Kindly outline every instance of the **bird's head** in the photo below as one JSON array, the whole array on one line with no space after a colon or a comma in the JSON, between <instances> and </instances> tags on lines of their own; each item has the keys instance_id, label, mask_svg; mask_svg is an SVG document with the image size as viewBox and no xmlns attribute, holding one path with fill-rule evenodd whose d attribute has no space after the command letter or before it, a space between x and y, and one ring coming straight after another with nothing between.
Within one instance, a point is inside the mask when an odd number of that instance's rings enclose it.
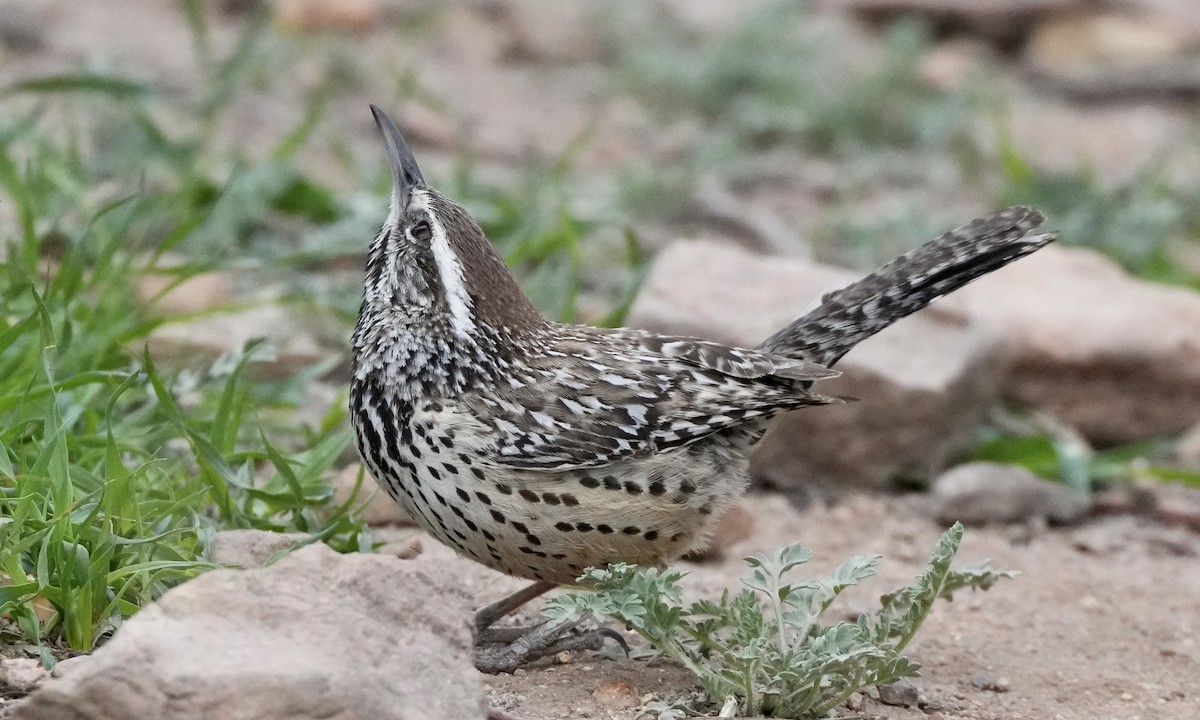
<instances>
[{"instance_id":1,"label":"bird's head","mask_svg":"<svg viewBox=\"0 0 1200 720\"><path fill-rule=\"evenodd\" d=\"M371 108L384 141L393 176L390 211L369 251L361 310L354 338L356 374L382 368L394 373L420 369L396 367L407 363L421 365L428 355L445 356L479 351L482 345L502 343L546 322L522 291L501 257L472 217L458 204L428 186L409 147L393 120L373 104Z\"/></svg>"}]
</instances>

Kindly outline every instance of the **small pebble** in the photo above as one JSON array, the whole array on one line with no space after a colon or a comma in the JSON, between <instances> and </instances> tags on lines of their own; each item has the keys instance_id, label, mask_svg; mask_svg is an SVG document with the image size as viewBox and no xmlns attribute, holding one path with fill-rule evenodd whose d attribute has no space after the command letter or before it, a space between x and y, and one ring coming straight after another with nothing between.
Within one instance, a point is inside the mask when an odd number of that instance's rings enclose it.
<instances>
[{"instance_id":1,"label":"small pebble","mask_svg":"<svg viewBox=\"0 0 1200 720\"><path fill-rule=\"evenodd\" d=\"M916 686L905 678L896 682L885 685L878 685L878 689L880 700L884 704L903 707L914 707L918 701L918 692Z\"/></svg>"},{"instance_id":2,"label":"small pebble","mask_svg":"<svg viewBox=\"0 0 1200 720\"><path fill-rule=\"evenodd\" d=\"M1010 689L1010 682L1006 677L981 674L973 677L971 681L975 687L982 690L1000 693L1008 692Z\"/></svg>"}]
</instances>

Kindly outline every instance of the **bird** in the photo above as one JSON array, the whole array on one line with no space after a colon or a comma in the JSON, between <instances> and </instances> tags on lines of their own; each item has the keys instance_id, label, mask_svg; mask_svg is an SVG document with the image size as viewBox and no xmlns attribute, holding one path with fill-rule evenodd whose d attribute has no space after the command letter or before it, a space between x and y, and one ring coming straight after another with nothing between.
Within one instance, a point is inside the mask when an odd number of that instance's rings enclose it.
<instances>
[{"instance_id":1,"label":"bird","mask_svg":"<svg viewBox=\"0 0 1200 720\"><path fill-rule=\"evenodd\" d=\"M368 250L360 311L353 334L349 411L355 442L365 465L377 482L426 532L461 555L506 574L534 581L527 589L479 610L475 625L482 633L501 615L552 587L572 583L588 568L617 562L656 567L706 545L713 523L748 487L748 453L780 413L842 401L816 392L816 384L839 373L830 368L856 344L942 296L1055 240L1052 233L1036 233L1044 216L1028 207L1012 207L976 220L902 256L859 281L825 295L815 307L752 349L628 328L600 328L550 321L534 306L479 225L462 206L427 184L401 131L384 111L371 105L392 168L390 210ZM505 646L501 660L476 661L481 670L503 671L555 645L552 629Z\"/></svg>"}]
</instances>

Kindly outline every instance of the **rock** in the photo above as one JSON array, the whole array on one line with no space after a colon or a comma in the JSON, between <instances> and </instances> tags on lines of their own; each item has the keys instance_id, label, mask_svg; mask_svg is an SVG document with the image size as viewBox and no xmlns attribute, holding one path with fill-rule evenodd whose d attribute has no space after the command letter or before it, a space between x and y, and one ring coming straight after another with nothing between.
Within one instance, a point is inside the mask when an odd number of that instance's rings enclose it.
<instances>
[{"instance_id":1,"label":"rock","mask_svg":"<svg viewBox=\"0 0 1200 720\"><path fill-rule=\"evenodd\" d=\"M888 705L904 707L915 707L918 702L918 690L912 682L906 679L902 679L893 683L878 686L879 698L881 702Z\"/></svg>"},{"instance_id":2,"label":"rock","mask_svg":"<svg viewBox=\"0 0 1200 720\"><path fill-rule=\"evenodd\" d=\"M1162 483L1154 490L1156 500L1155 517L1159 520L1168 524L1184 526L1195 532L1200 532L1200 488L1174 484Z\"/></svg>"},{"instance_id":3,"label":"rock","mask_svg":"<svg viewBox=\"0 0 1200 720\"><path fill-rule=\"evenodd\" d=\"M240 566L244 568L261 567L273 554L297 547L307 536L303 534L285 534L253 529L221 530L214 535L211 551L211 560L215 563Z\"/></svg>"},{"instance_id":4,"label":"rock","mask_svg":"<svg viewBox=\"0 0 1200 720\"><path fill-rule=\"evenodd\" d=\"M378 548L377 553L393 555L398 558L406 560L415 558L423 552L423 533L416 531L412 531L407 537L387 542Z\"/></svg>"},{"instance_id":5,"label":"rock","mask_svg":"<svg viewBox=\"0 0 1200 720\"><path fill-rule=\"evenodd\" d=\"M35 658L13 657L0 657L0 698L24 695L31 692L50 677L50 673L43 668L39 660Z\"/></svg>"},{"instance_id":6,"label":"rock","mask_svg":"<svg viewBox=\"0 0 1200 720\"><path fill-rule=\"evenodd\" d=\"M609 708L632 708L638 706L638 695L636 689L627 682L615 682L595 688L592 695L601 706Z\"/></svg>"},{"instance_id":7,"label":"rock","mask_svg":"<svg viewBox=\"0 0 1200 720\"><path fill-rule=\"evenodd\" d=\"M972 677L971 682L974 687L982 690L999 693L1007 693L1011 688L1011 682L1005 677L988 674L979 674Z\"/></svg>"},{"instance_id":8,"label":"rock","mask_svg":"<svg viewBox=\"0 0 1200 720\"><path fill-rule=\"evenodd\" d=\"M947 456L971 440L974 429L997 397L1005 363L998 335L986 325L966 322L962 316L930 308L863 342L838 365L844 376L820 384L821 393L861 398L860 402L796 411L780 418L752 456L751 471L756 482L784 489L818 482L831 487L883 487L897 474L928 474L940 466ZM661 251L627 319L630 325L661 332L696 336L751 348L801 314L819 295L863 275L794 259L756 256L734 246L712 242L678 241Z\"/></svg>"},{"instance_id":9,"label":"rock","mask_svg":"<svg viewBox=\"0 0 1200 720\"><path fill-rule=\"evenodd\" d=\"M1188 469L1200 471L1200 424L1197 424L1185 433L1178 441L1175 448L1175 458L1179 465Z\"/></svg>"},{"instance_id":10,"label":"rock","mask_svg":"<svg viewBox=\"0 0 1200 720\"><path fill-rule=\"evenodd\" d=\"M386 6L382 0L274 0L275 20L282 28L307 32L344 31L363 33L381 25L385 17Z\"/></svg>"},{"instance_id":11,"label":"rock","mask_svg":"<svg viewBox=\"0 0 1200 720\"><path fill-rule=\"evenodd\" d=\"M991 463L969 463L950 469L936 479L928 505L929 513L942 524L957 521L974 524L1023 522L1032 519L1040 519L1059 524L1079 522L1087 513L1090 506L1088 497L1059 484L1040 478L1021 467Z\"/></svg>"},{"instance_id":12,"label":"rock","mask_svg":"<svg viewBox=\"0 0 1200 720\"><path fill-rule=\"evenodd\" d=\"M1051 94L1018 93L1012 98L1009 115L1013 141L1022 158L1027 158L1031 166L1044 173L1075 175L1083 167L1087 167L1108 183L1130 182L1146 169L1147 157L1162 157L1161 165L1155 165L1169 178L1190 178L1194 176L1196 151L1178 141L1190 126L1191 118L1187 112L1166 103L1138 103L1082 104ZM995 155L999 148L987 151Z\"/></svg>"},{"instance_id":13,"label":"rock","mask_svg":"<svg viewBox=\"0 0 1200 720\"><path fill-rule=\"evenodd\" d=\"M173 322L160 325L150 333L147 343L154 358L177 362L189 362L199 358L211 363L224 354L243 349L250 340L265 339L273 352L273 358L252 364L255 371L271 377L285 377L333 356L332 352L323 348L313 332L314 318L301 318L276 305L265 305L231 312L208 315L184 322Z\"/></svg>"},{"instance_id":14,"label":"rock","mask_svg":"<svg viewBox=\"0 0 1200 720\"><path fill-rule=\"evenodd\" d=\"M598 6L585 0L558 0L548 3L537 0L508 0L497 8L504 13L503 19L509 34L509 44L504 54L510 59L543 63L566 64L601 61L605 54L605 49L599 35L600 27L597 16Z\"/></svg>"},{"instance_id":15,"label":"rock","mask_svg":"<svg viewBox=\"0 0 1200 720\"><path fill-rule=\"evenodd\" d=\"M1052 67L1083 64L1121 62L1145 62L1173 56L1188 48L1188 34L1185 29L1156 17L1133 11L1108 9L1095 11L1087 14L1052 17L1040 23L1030 39L1027 51L1029 60Z\"/></svg>"},{"instance_id":16,"label":"rock","mask_svg":"<svg viewBox=\"0 0 1200 720\"><path fill-rule=\"evenodd\" d=\"M1095 10L1090 13L1052 18L1040 23L1027 45L1027 64L1035 78L1073 96L1095 99L1139 96L1160 98L1169 93L1193 95L1200 89L1200 62L1192 53L1200 40L1195 25L1166 14L1155 14L1128 7Z\"/></svg>"},{"instance_id":17,"label":"rock","mask_svg":"<svg viewBox=\"0 0 1200 720\"><path fill-rule=\"evenodd\" d=\"M1178 434L1200 421L1200 294L1188 289L1157 285L1134 279L1113 262L1090 250L1052 246L965 287L945 300L947 304L977 321L998 325L1007 341L1013 359L1005 387L1006 394L1021 404L1056 416L1101 446Z\"/></svg>"},{"instance_id":18,"label":"rock","mask_svg":"<svg viewBox=\"0 0 1200 720\"><path fill-rule=\"evenodd\" d=\"M400 505L384 492L365 468L359 463L342 468L331 480L334 501L338 504L347 502L355 488L359 472L363 472L363 480L356 503L357 507L356 511L364 523L373 527L392 525L411 526L415 524Z\"/></svg>"},{"instance_id":19,"label":"rock","mask_svg":"<svg viewBox=\"0 0 1200 720\"><path fill-rule=\"evenodd\" d=\"M208 310L234 299L234 281L228 273L218 272L204 272L192 275L172 286L178 280L175 274L165 272L149 272L139 275L135 282L135 296L141 304L152 304L155 311L169 317ZM185 262L182 258L160 258L158 265L165 268L173 264L180 265Z\"/></svg>"},{"instance_id":20,"label":"rock","mask_svg":"<svg viewBox=\"0 0 1200 720\"><path fill-rule=\"evenodd\" d=\"M967 38L962 38L940 43L929 50L921 59L917 69L920 79L937 90L947 92L963 89L978 78L982 70L991 58L991 49L979 41Z\"/></svg>"},{"instance_id":21,"label":"rock","mask_svg":"<svg viewBox=\"0 0 1200 720\"><path fill-rule=\"evenodd\" d=\"M333 718L413 719L484 718L484 689L473 665L469 605L459 583L466 561L404 561L377 555L340 555L317 543L301 549L270 567L244 571L225 569L212 571L173 589L133 617L86 663L62 678L53 678L14 708L11 720L120 720L142 718L260 720Z\"/></svg>"},{"instance_id":22,"label":"rock","mask_svg":"<svg viewBox=\"0 0 1200 720\"><path fill-rule=\"evenodd\" d=\"M966 32L1006 44L1015 42L1024 36L1039 18L1088 7L1090 0L973 0L966 2L959 0L825 0L824 5L848 10L873 22L889 22L900 17L917 17L941 32L947 34Z\"/></svg>"}]
</instances>

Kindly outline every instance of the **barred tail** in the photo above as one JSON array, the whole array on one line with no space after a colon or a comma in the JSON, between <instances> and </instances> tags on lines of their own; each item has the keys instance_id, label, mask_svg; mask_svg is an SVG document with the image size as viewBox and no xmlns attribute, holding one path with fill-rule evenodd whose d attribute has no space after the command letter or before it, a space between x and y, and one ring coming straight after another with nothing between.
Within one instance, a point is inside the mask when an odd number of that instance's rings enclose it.
<instances>
[{"instance_id":1,"label":"barred tail","mask_svg":"<svg viewBox=\"0 0 1200 720\"><path fill-rule=\"evenodd\" d=\"M1017 206L996 212L957 229L898 258L874 273L844 288L826 294L818 307L790 324L765 341L759 349L775 354L804 359L830 367L856 345L894 322L919 310L938 298L1041 248L1055 239L1053 234L1029 234L1043 223L1043 216L1034 209Z\"/></svg>"}]
</instances>

